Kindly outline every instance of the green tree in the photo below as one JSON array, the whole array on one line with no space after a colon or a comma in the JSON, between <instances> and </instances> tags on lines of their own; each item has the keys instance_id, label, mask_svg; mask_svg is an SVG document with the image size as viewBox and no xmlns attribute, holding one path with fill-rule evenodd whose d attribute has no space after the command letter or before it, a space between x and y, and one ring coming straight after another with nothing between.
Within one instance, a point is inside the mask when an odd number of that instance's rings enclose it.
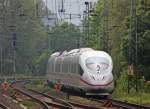
<instances>
[{"instance_id":1,"label":"green tree","mask_svg":"<svg viewBox=\"0 0 150 109\"><path fill-rule=\"evenodd\" d=\"M2 67L2 71L5 75L7 71L8 76L9 75L13 75L14 54L14 50L13 39L12 41L13 34L16 34L17 39L16 42L16 50L15 48L16 54L15 58L16 66L16 72L14 73L27 75L32 74L37 75L35 74L41 72L45 73L45 69L40 70L38 70L42 68L37 67L36 63L37 64L39 65L40 61L36 61L43 55L43 51L44 53L48 53L46 49L48 49L47 44L47 35L46 30L41 21L41 17L45 15L45 7L43 4L42 0L36 0L36 4L34 0L10 0L4 1L6 0L1 0L0 5L0 9L2 13L0 15L3 19L1 20L0 31L2 34L0 38L2 39L0 45L2 46L3 50L3 62L1 62ZM41 64L40 63L41 67L46 66L46 64ZM41 61L43 61L42 58ZM45 57L46 59L46 54Z\"/></svg>"},{"instance_id":2,"label":"green tree","mask_svg":"<svg viewBox=\"0 0 150 109\"><path fill-rule=\"evenodd\" d=\"M81 39L81 33L80 31L75 25L67 23L62 23L64 24L59 24L51 29L50 32L49 38L50 42L50 45L53 51L61 51L68 50L72 49L77 48L80 46L81 42L80 37Z\"/></svg>"},{"instance_id":3,"label":"green tree","mask_svg":"<svg viewBox=\"0 0 150 109\"><path fill-rule=\"evenodd\" d=\"M150 3L146 1L140 0L137 3L137 12L135 18L136 16L137 22L137 33L138 41L137 45L138 49L137 50L138 52L137 67L140 73L140 75L145 75L147 80L148 79L150 78L150 73L149 75L150 69L150 63L149 65L150 59L149 57L150 53L150 49L149 45L150 37L150 7ZM131 40L129 37L130 20L131 20L128 16L126 20L125 19L126 29L126 37L124 37L122 47L123 45L123 52L125 57L129 64L130 59L131 60L129 56L135 57L135 34L132 34ZM133 58L132 61L135 66L136 63L135 58ZM129 55L129 52L130 46L132 50L131 53L133 54ZM136 26L135 24L133 27L133 30L135 30Z\"/></svg>"}]
</instances>

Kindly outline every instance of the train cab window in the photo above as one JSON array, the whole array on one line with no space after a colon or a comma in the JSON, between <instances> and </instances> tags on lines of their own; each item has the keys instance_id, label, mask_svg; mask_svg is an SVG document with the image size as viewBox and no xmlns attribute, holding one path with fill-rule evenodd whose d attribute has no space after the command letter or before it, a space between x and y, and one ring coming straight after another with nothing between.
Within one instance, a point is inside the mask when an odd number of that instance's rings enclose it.
<instances>
[{"instance_id":1,"label":"train cab window","mask_svg":"<svg viewBox=\"0 0 150 109\"><path fill-rule=\"evenodd\" d=\"M87 58L85 63L86 63L87 68L93 71L100 71L100 72L108 69L109 65L109 60L103 57L91 57Z\"/></svg>"}]
</instances>

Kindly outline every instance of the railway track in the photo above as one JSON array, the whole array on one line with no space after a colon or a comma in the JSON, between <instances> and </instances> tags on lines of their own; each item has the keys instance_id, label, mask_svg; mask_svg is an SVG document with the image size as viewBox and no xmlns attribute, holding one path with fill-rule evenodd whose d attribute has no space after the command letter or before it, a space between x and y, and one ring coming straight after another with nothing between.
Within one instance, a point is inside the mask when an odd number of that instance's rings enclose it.
<instances>
[{"instance_id":1,"label":"railway track","mask_svg":"<svg viewBox=\"0 0 150 109\"><path fill-rule=\"evenodd\" d=\"M36 91L29 89L23 89L18 88L14 89L21 93L33 99L38 102L44 106L44 109L50 109L55 107L56 108L65 108L63 109L68 108L73 109L73 107L69 105L70 104L63 102L65 101L59 101L55 99L49 98L45 96L41 93L37 93Z\"/></svg>"},{"instance_id":2,"label":"railway track","mask_svg":"<svg viewBox=\"0 0 150 109\"><path fill-rule=\"evenodd\" d=\"M10 108L5 105L6 104L1 103L0 104L0 109L8 109Z\"/></svg>"},{"instance_id":3,"label":"railway track","mask_svg":"<svg viewBox=\"0 0 150 109\"><path fill-rule=\"evenodd\" d=\"M145 106L131 103L117 100L113 99L106 99L102 100L91 98L90 99L90 100L95 101L97 101L101 103L102 105L103 106L99 108L86 105L81 104L79 103L68 101L63 100L58 98L55 98L55 97L48 94L44 93L31 89L29 89L25 87L20 87L22 88L16 88L17 91L21 93L23 93L28 96L37 101L38 100L40 100L41 104L42 104L46 105L43 107L45 107L44 109L58 108L65 109L99 109L108 108L112 108L119 109L117 108L126 109L150 109L150 106ZM25 84L24 82L23 84ZM23 86L22 84L21 86Z\"/></svg>"},{"instance_id":4,"label":"railway track","mask_svg":"<svg viewBox=\"0 0 150 109\"><path fill-rule=\"evenodd\" d=\"M127 102L114 99L109 98L109 99L102 100L90 98L92 100L97 101L103 104L103 107L110 108L115 108L120 109L118 108L125 109L150 109L150 106L146 106L133 103L131 103Z\"/></svg>"},{"instance_id":5,"label":"railway track","mask_svg":"<svg viewBox=\"0 0 150 109\"><path fill-rule=\"evenodd\" d=\"M57 108L62 109L101 109L103 108L99 108L90 106L77 103L69 101L67 101L60 99L54 97L46 94L44 93L39 92L31 89L14 89L16 90L21 93L22 93L27 96L32 98L33 99L37 101L41 101L40 102L42 105L45 104L48 106L45 106L45 109Z\"/></svg>"},{"instance_id":6,"label":"railway track","mask_svg":"<svg viewBox=\"0 0 150 109\"><path fill-rule=\"evenodd\" d=\"M33 99L37 102L41 104L42 106L43 104L44 109L49 109L53 108L62 109L101 109L103 108L99 108L90 106L77 103L69 101L68 101L54 97L55 96L51 96L47 94L31 89L24 87L21 86L25 86L26 82L22 82L21 84L20 81L18 85L17 81L14 86L14 89L18 92L27 96Z\"/></svg>"},{"instance_id":7,"label":"railway track","mask_svg":"<svg viewBox=\"0 0 150 109\"><path fill-rule=\"evenodd\" d=\"M30 89L31 90L37 93L41 94L46 97L52 99L57 102L61 102L62 104L70 106L72 109L76 108L85 109L101 109L103 108L99 108L86 105L80 104L75 102L67 101L57 98L53 96L47 95L49 94L41 93L41 92Z\"/></svg>"},{"instance_id":8,"label":"railway track","mask_svg":"<svg viewBox=\"0 0 150 109\"><path fill-rule=\"evenodd\" d=\"M51 109L51 107L49 105L38 98L37 95L34 94L29 92L30 91L28 91L24 89L16 88L14 89L24 95L29 97L38 103L44 108L42 109Z\"/></svg>"},{"instance_id":9,"label":"railway track","mask_svg":"<svg viewBox=\"0 0 150 109\"><path fill-rule=\"evenodd\" d=\"M112 103L114 106L119 107L126 109L150 109L150 106L146 106L133 103L131 103L127 102L114 99L109 99Z\"/></svg>"},{"instance_id":10,"label":"railway track","mask_svg":"<svg viewBox=\"0 0 150 109\"><path fill-rule=\"evenodd\" d=\"M17 103L13 101L13 99L6 95L2 94L0 94L0 109L22 109L24 108L20 108L22 107Z\"/></svg>"}]
</instances>

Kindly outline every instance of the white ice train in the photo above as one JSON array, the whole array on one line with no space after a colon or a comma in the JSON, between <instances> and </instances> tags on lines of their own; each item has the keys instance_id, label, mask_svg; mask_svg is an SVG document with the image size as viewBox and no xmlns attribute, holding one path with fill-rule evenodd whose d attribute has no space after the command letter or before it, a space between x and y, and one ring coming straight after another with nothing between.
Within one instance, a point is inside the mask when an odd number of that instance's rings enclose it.
<instances>
[{"instance_id":1,"label":"white ice train","mask_svg":"<svg viewBox=\"0 0 150 109\"><path fill-rule=\"evenodd\" d=\"M107 95L111 94L114 88L114 81L112 71L113 65L111 57L105 52L103 51L97 51L90 48L80 48L78 49L74 49L68 52L67 51L61 52L63 53L57 52L52 54L49 59L48 62L47 74L48 78L47 82L51 87L55 87L57 85L60 90L72 93L75 93L87 95Z\"/></svg>"}]
</instances>

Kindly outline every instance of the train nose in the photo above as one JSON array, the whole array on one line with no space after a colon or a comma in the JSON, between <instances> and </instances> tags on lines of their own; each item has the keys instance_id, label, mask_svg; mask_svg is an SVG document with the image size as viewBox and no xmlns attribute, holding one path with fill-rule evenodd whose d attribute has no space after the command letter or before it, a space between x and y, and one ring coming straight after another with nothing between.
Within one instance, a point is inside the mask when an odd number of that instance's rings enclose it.
<instances>
[{"instance_id":1,"label":"train nose","mask_svg":"<svg viewBox=\"0 0 150 109\"><path fill-rule=\"evenodd\" d=\"M95 81L100 81L105 80L105 76L101 76L95 75L97 76L93 75L90 75L90 78Z\"/></svg>"}]
</instances>

